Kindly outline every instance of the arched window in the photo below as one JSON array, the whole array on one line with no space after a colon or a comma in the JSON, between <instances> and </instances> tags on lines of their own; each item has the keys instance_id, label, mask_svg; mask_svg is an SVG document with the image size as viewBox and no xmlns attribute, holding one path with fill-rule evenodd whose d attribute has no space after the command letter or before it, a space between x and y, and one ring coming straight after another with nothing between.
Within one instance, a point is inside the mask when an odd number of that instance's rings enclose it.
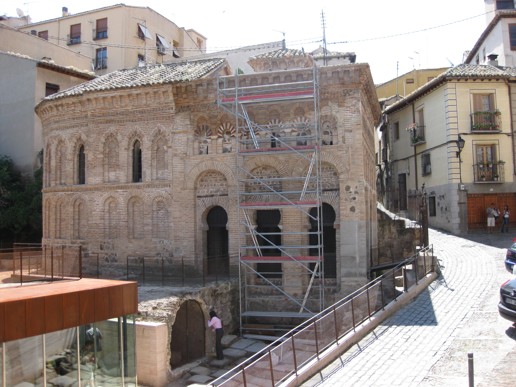
<instances>
[{"instance_id":1,"label":"arched window","mask_svg":"<svg viewBox=\"0 0 516 387\"><path fill-rule=\"evenodd\" d=\"M324 202L319 209L313 207L310 211L310 218L309 220L311 225L309 238L311 246L316 246L320 243L318 238L317 231L322 231L324 262L324 274L325 278L336 278L336 232L335 227L336 213L332 206ZM310 248L310 255L318 255L318 249L316 248ZM314 270L314 264L310 264L310 268ZM322 222L320 218L318 218L322 216Z\"/></svg>"},{"instance_id":2,"label":"arched window","mask_svg":"<svg viewBox=\"0 0 516 387\"><path fill-rule=\"evenodd\" d=\"M84 145L81 145L78 152L77 157L77 183L80 184L85 184L85 169L86 167L85 162L85 158Z\"/></svg>"},{"instance_id":3,"label":"arched window","mask_svg":"<svg viewBox=\"0 0 516 387\"><path fill-rule=\"evenodd\" d=\"M133 145L132 154L132 182L142 182L142 154L140 142L136 140Z\"/></svg>"}]
</instances>

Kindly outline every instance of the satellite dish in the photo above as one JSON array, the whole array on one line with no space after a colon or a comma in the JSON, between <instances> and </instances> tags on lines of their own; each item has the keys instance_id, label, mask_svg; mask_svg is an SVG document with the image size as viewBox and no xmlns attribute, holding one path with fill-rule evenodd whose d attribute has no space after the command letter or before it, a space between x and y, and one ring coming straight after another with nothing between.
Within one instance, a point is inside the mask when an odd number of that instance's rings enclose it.
<instances>
[{"instance_id":1,"label":"satellite dish","mask_svg":"<svg viewBox=\"0 0 516 387\"><path fill-rule=\"evenodd\" d=\"M16 11L17 14L20 18L25 16L23 11L19 8L17 8Z\"/></svg>"}]
</instances>

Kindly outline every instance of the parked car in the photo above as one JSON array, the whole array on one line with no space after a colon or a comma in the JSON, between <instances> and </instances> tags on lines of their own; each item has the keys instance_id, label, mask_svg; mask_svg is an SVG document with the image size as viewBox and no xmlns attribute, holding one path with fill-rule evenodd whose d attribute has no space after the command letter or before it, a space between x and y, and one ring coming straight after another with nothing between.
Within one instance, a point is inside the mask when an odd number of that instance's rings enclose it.
<instances>
[{"instance_id":1,"label":"parked car","mask_svg":"<svg viewBox=\"0 0 516 387\"><path fill-rule=\"evenodd\" d=\"M498 305L498 309L501 316L506 319L516 323L516 278L512 278L514 279L508 280L502 284L500 290L500 301Z\"/></svg>"},{"instance_id":2,"label":"parked car","mask_svg":"<svg viewBox=\"0 0 516 387\"><path fill-rule=\"evenodd\" d=\"M506 269L512 273L513 272L513 268L516 263L516 241L513 241L512 245L508 248L506 254L505 263Z\"/></svg>"}]
</instances>

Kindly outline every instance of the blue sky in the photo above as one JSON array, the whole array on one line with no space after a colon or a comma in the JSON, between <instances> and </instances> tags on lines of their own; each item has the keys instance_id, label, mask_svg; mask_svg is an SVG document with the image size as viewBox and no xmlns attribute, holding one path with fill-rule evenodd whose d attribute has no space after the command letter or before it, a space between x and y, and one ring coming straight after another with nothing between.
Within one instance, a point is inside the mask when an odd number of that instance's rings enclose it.
<instances>
[{"instance_id":1,"label":"blue sky","mask_svg":"<svg viewBox=\"0 0 516 387\"><path fill-rule=\"evenodd\" d=\"M411 0L377 0L367 1L345 0L322 0L307 3L297 0L263 0L256 2L229 0L218 2L206 0L172 2L160 0L129 0L122 2L127 5L149 7L160 13L181 27L192 28L207 37L208 51L214 51L280 40L285 36L288 48L304 48L307 52L322 45L323 32L321 12L324 12L325 30L327 46L331 51L356 52L358 62L369 63L374 81L379 84L415 68L445 67L462 63L464 51L471 49L486 25L483 0L435 0L431 1ZM34 22L61 16L61 6L66 6L71 14L115 4L122 1L91 0L87 1L69 0L1 0L0 14L16 16L17 8L30 16Z\"/></svg>"}]
</instances>

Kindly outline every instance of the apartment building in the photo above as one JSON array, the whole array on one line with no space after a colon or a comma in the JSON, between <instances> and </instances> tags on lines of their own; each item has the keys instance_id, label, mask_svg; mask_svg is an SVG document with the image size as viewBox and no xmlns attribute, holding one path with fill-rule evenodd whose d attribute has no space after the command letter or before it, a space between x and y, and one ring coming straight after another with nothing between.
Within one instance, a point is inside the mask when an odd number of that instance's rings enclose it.
<instances>
[{"instance_id":1,"label":"apartment building","mask_svg":"<svg viewBox=\"0 0 516 387\"><path fill-rule=\"evenodd\" d=\"M381 132L381 155L379 175L384 188L383 197L388 208L407 214L413 219L419 219L421 200L427 200L429 225L455 233L461 233L486 227L486 208L492 203L502 209L505 205L516 209L516 187L514 179L514 136L511 123L511 104L515 94L510 84L514 79L513 70L505 70L489 65L459 65L438 76L419 89L384 109L386 119Z\"/></svg>"},{"instance_id":2,"label":"apartment building","mask_svg":"<svg viewBox=\"0 0 516 387\"><path fill-rule=\"evenodd\" d=\"M5 91L0 102L0 154L9 156L20 170L31 177L33 171L41 166L42 156L42 125L34 110L35 105L48 95L92 79L96 76L90 69L90 59L83 55L71 51L65 47L60 47L31 35L24 33L0 23L0 67L3 75L0 79L0 87Z\"/></svg>"},{"instance_id":3,"label":"apartment building","mask_svg":"<svg viewBox=\"0 0 516 387\"><path fill-rule=\"evenodd\" d=\"M61 17L45 21L28 24L18 28L22 31L27 32L60 46L66 47L89 57L91 61L91 68L97 74L105 74L119 69L132 68L149 64L165 63L174 59L185 58L206 52L206 38L195 30L182 28L150 8L119 4L74 14L63 7Z\"/></svg>"}]
</instances>

